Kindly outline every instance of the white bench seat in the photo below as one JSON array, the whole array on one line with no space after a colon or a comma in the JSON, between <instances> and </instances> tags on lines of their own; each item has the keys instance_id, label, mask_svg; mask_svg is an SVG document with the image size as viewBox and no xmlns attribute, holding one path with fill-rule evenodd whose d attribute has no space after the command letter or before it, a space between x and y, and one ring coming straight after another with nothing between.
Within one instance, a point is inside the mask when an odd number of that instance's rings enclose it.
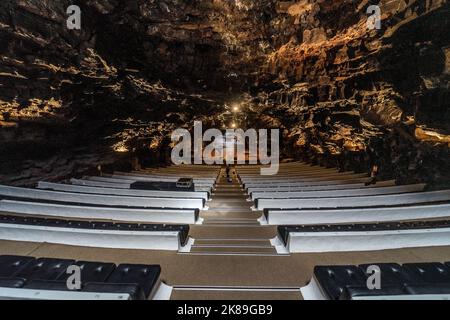
<instances>
[{"instance_id":1,"label":"white bench seat","mask_svg":"<svg viewBox=\"0 0 450 320\"><path fill-rule=\"evenodd\" d=\"M270 178L266 177L259 179L260 178L254 179L253 178L247 179L241 179L241 182L246 185L248 184L255 183L266 184L266 183L270 184L288 182L288 183L293 182L316 181L340 180L355 179L364 178L368 178L367 174L349 174L347 175L342 175L320 176L297 176L285 177L285 178L274 176Z\"/></svg>"},{"instance_id":2,"label":"white bench seat","mask_svg":"<svg viewBox=\"0 0 450 320\"><path fill-rule=\"evenodd\" d=\"M45 216L74 219L101 220L107 220L129 222L154 223L195 224L198 220L198 211L194 209L141 209L119 208L98 207L65 205L48 203L30 202L7 200L0 200L0 211L10 213L34 216Z\"/></svg>"},{"instance_id":3,"label":"white bench seat","mask_svg":"<svg viewBox=\"0 0 450 320\"><path fill-rule=\"evenodd\" d=\"M157 191L143 190L125 189L103 188L99 187L79 186L67 184L53 183L40 181L38 184L38 188L41 189L59 191L81 193L93 194L114 195L125 196L146 197L153 198L151 197L174 198L200 198L208 201L208 192L199 192L177 191Z\"/></svg>"},{"instance_id":4,"label":"white bench seat","mask_svg":"<svg viewBox=\"0 0 450 320\"><path fill-rule=\"evenodd\" d=\"M438 204L436 205L408 206L404 207L369 208L359 209L327 209L305 210L286 210L268 209L264 214L264 218L261 218L261 224L278 225L293 225L300 224L304 225L327 224L336 224L380 222L406 221L411 220L427 220L444 218L446 219L450 218L450 204Z\"/></svg>"},{"instance_id":5,"label":"white bench seat","mask_svg":"<svg viewBox=\"0 0 450 320\"><path fill-rule=\"evenodd\" d=\"M334 177L349 176L353 176L358 175L367 176L367 173L343 172L339 172L335 171L331 172L317 172L311 173L299 171L294 171L296 172L282 173L278 172L276 175L268 176L263 176L258 173L250 175L251 174L237 174L241 180L251 179L252 180L258 179L263 180L273 179L290 178L301 178L306 177L310 178L319 177Z\"/></svg>"},{"instance_id":6,"label":"white bench seat","mask_svg":"<svg viewBox=\"0 0 450 320\"><path fill-rule=\"evenodd\" d=\"M365 196L380 195L397 194L415 192L423 191L426 185L427 184L413 184L411 185L407 185L387 187L358 189L338 190L309 191L291 192L252 192L251 196L252 200L261 199L291 199L314 198L344 197Z\"/></svg>"},{"instance_id":7,"label":"white bench seat","mask_svg":"<svg viewBox=\"0 0 450 320\"><path fill-rule=\"evenodd\" d=\"M158 182L173 182L171 183L178 181L178 179L141 179L123 178L119 177L97 176L90 176L88 177L84 177L83 180L86 180L104 182L111 183L126 184L130 185L134 183L139 181ZM194 182L194 186L197 187L197 186L202 187L211 187L211 189L214 185L213 183L199 182Z\"/></svg>"},{"instance_id":8,"label":"white bench seat","mask_svg":"<svg viewBox=\"0 0 450 320\"><path fill-rule=\"evenodd\" d=\"M325 232L290 232L286 246L287 250L291 253L305 253L338 252L373 251L394 249L442 246L450 246L450 228L425 228L423 229L395 230L371 231L347 231Z\"/></svg>"},{"instance_id":9,"label":"white bench seat","mask_svg":"<svg viewBox=\"0 0 450 320\"><path fill-rule=\"evenodd\" d=\"M423 192L415 193L410 193L391 195L360 196L350 197L315 198L309 199L257 199L256 204L256 208L259 210L270 209L305 209L328 208L347 208L384 206L409 205L424 203L443 202L450 201L450 190L444 190L442 191Z\"/></svg>"},{"instance_id":10,"label":"white bench seat","mask_svg":"<svg viewBox=\"0 0 450 320\"><path fill-rule=\"evenodd\" d=\"M77 179L73 178L69 180L71 184L81 186L100 187L104 188L123 189L130 189L131 185L130 183L117 183L111 182L99 181L83 179Z\"/></svg>"},{"instance_id":11,"label":"white bench seat","mask_svg":"<svg viewBox=\"0 0 450 320\"><path fill-rule=\"evenodd\" d=\"M17 199L25 199L60 202L85 204L89 204L111 206L136 207L159 208L178 208L201 209L204 207L204 199L174 198L147 198L139 197L119 196L103 195L85 194L43 190L35 189L23 188L4 186L0 186L0 197L7 197Z\"/></svg>"},{"instance_id":12,"label":"white bench seat","mask_svg":"<svg viewBox=\"0 0 450 320\"><path fill-rule=\"evenodd\" d=\"M124 189L130 189L131 187L131 183L119 183L121 182L116 183L114 182L100 181L81 179L73 179L73 177L70 181L71 184L76 185L82 186L99 187L103 188ZM197 186L196 184L195 188L196 192L206 192L211 193L212 191L212 187L204 186ZM140 190L138 189L132 189L135 190Z\"/></svg>"},{"instance_id":13,"label":"white bench seat","mask_svg":"<svg viewBox=\"0 0 450 320\"><path fill-rule=\"evenodd\" d=\"M144 176L130 175L122 175L116 174L112 175L104 174L104 177L111 177L109 178L120 180L120 179L124 180L133 181L149 181L170 182L177 182L181 177L167 177L163 176L159 177ZM215 179L202 179L194 178L193 180L194 184L198 184L199 183L213 185L215 184Z\"/></svg>"},{"instance_id":14,"label":"white bench seat","mask_svg":"<svg viewBox=\"0 0 450 320\"><path fill-rule=\"evenodd\" d=\"M156 231L127 231L105 230L53 227L36 225L6 224L0 223L0 239L4 240L43 243L49 243L89 247L103 248L126 249L158 250L179 251L184 249L180 246L179 232Z\"/></svg>"},{"instance_id":15,"label":"white bench seat","mask_svg":"<svg viewBox=\"0 0 450 320\"><path fill-rule=\"evenodd\" d=\"M380 181L375 184L366 185L362 183L351 184L329 185L308 186L300 187L282 187L275 185L276 186L271 185L263 187L251 188L247 188L247 193L250 194L254 192L261 192L265 193L278 192L292 192L315 191L333 190L360 189L375 188L395 186L395 180L388 180L386 181Z\"/></svg>"},{"instance_id":16,"label":"white bench seat","mask_svg":"<svg viewBox=\"0 0 450 320\"><path fill-rule=\"evenodd\" d=\"M357 179L339 180L313 181L289 182L290 181L285 182L285 181L269 183L269 182L262 183L260 182L256 183L252 182L253 183L247 183L244 185L245 189L264 187L295 187L316 186L337 185L346 184L365 183L370 181L370 178L355 178Z\"/></svg>"}]
</instances>

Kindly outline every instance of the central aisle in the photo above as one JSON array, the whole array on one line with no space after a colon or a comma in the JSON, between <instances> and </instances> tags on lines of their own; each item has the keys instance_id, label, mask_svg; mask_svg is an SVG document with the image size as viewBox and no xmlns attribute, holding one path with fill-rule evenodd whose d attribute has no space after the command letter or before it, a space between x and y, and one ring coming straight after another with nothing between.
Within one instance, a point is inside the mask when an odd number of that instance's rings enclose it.
<instances>
[{"instance_id":1,"label":"central aisle","mask_svg":"<svg viewBox=\"0 0 450 320\"><path fill-rule=\"evenodd\" d=\"M276 226L261 226L258 220L261 216L261 212L251 210L252 202L248 200L233 171L232 176L233 180L230 184L226 179L225 170L222 170L214 193L211 200L208 204L210 210L202 211L201 216L204 220L202 225L192 226L190 235L196 240L189 255L208 256L219 262L215 257L221 256L246 259L248 263L250 257L271 257L278 260L279 256L269 240L276 236ZM263 299L267 300L278 299L301 299L298 288L263 287L257 286L238 286L233 279L229 279L232 286L196 286L176 287L171 299L239 299L254 300ZM216 272L220 273L225 268L229 268L230 264L223 264L217 263Z\"/></svg>"},{"instance_id":2,"label":"central aisle","mask_svg":"<svg viewBox=\"0 0 450 320\"><path fill-rule=\"evenodd\" d=\"M202 226L196 226L192 229L191 236L196 240L191 252L206 255L226 254L235 255L276 255L276 250L270 243L270 239L276 236L276 228L272 226L262 227L257 220L261 217L261 212L255 212L250 209L254 202L247 202L247 197L243 191L234 174L232 183L227 182L223 169L211 200L208 204L210 210L201 212L201 216L204 220Z\"/></svg>"}]
</instances>

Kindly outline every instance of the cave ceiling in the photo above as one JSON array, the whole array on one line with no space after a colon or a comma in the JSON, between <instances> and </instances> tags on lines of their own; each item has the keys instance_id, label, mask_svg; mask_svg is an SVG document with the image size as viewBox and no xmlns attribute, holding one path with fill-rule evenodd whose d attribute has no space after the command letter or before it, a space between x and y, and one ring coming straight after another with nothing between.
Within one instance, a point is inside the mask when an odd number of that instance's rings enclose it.
<instances>
[{"instance_id":1,"label":"cave ceiling","mask_svg":"<svg viewBox=\"0 0 450 320\"><path fill-rule=\"evenodd\" d=\"M444 180L443 168L449 167L450 119L449 93L450 65L450 2L443 0L404 0L382 1L354 0L301 0L297 1L251 0L163 0L2 0L0 4L0 150L2 157L0 172L7 181L18 184L47 176L62 176L82 172L100 163L114 162L125 153L135 154L145 163L166 162L171 131L179 127L190 128L195 120L202 120L206 126L226 127L233 121L243 128L255 127L280 128L283 135L283 153L285 157L306 157L364 171L376 162L389 174L405 179L413 179L417 176ZM75 4L81 8L81 30L67 30L67 7ZM372 30L367 27L368 7L375 4L381 8L381 28ZM230 109L238 105L242 115L233 119Z\"/></svg>"}]
</instances>

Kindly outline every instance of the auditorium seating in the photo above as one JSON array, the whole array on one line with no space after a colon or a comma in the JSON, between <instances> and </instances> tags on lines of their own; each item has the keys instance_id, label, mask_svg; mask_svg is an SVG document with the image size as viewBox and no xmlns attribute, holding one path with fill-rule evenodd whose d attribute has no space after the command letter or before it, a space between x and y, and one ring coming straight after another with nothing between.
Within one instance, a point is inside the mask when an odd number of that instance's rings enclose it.
<instances>
[{"instance_id":1,"label":"auditorium seating","mask_svg":"<svg viewBox=\"0 0 450 320\"><path fill-rule=\"evenodd\" d=\"M450 226L445 219L450 218L450 190L427 191L427 186L422 183L406 185L397 185L392 180L378 181L366 174L340 173L334 169L326 169L301 163L281 164L278 174L271 176L260 176L260 167L256 166L250 167L238 166L236 170L244 189L255 204L253 209L264 213L258 221L262 224L278 225L278 237L271 241L280 253L365 251L415 247L428 247L444 245L450 245ZM419 220L414 223L410 220Z\"/></svg>"},{"instance_id":2,"label":"auditorium seating","mask_svg":"<svg viewBox=\"0 0 450 320\"><path fill-rule=\"evenodd\" d=\"M395 186L395 180L388 180L386 181L380 181L375 184L371 184L367 185L365 183L343 184L333 184L310 186L286 187L275 185L263 185L265 186L247 188L247 192L251 197L253 192L260 192L264 193L281 192L317 191L324 191L328 190L333 191L337 190L358 189L376 188L383 187L388 187Z\"/></svg>"},{"instance_id":3,"label":"auditorium seating","mask_svg":"<svg viewBox=\"0 0 450 320\"><path fill-rule=\"evenodd\" d=\"M144 224L130 223L117 223L98 221L92 221L66 220L50 218L42 218L28 217L0 214L0 239L5 240L36 242L43 242L91 247L135 249L162 250L182 250L184 246L189 245L188 239L189 229L189 225Z\"/></svg>"},{"instance_id":4,"label":"auditorium seating","mask_svg":"<svg viewBox=\"0 0 450 320\"><path fill-rule=\"evenodd\" d=\"M325 224L348 223L388 222L396 221L438 219L450 218L450 204L437 204L435 205L421 205L394 207L359 208L353 209L299 209L301 210L293 209L284 210L282 209L266 209L263 216L260 220L262 224L278 225L301 224Z\"/></svg>"},{"instance_id":5,"label":"auditorium seating","mask_svg":"<svg viewBox=\"0 0 450 320\"><path fill-rule=\"evenodd\" d=\"M136 184L136 181L130 180L129 181L125 180L113 180L112 182L110 178L98 177L85 177L82 179L77 179L73 178L69 180L72 185L84 186L97 187L119 189L132 189L132 186ZM194 191L199 192L206 192L209 194L211 194L214 188L212 185L203 185L195 184ZM139 190L139 188L133 188L133 190Z\"/></svg>"},{"instance_id":6,"label":"auditorium seating","mask_svg":"<svg viewBox=\"0 0 450 320\"><path fill-rule=\"evenodd\" d=\"M171 289L160 281L161 266L155 265L121 264L117 266L113 263L78 261L67 259L43 258L37 258L23 256L2 255L0 259L0 299L33 299L44 300L49 299L68 300L136 300L159 299L169 299ZM70 266L76 266L80 268L80 289L70 290L67 284L67 280L72 273L67 271Z\"/></svg>"},{"instance_id":7,"label":"auditorium seating","mask_svg":"<svg viewBox=\"0 0 450 320\"><path fill-rule=\"evenodd\" d=\"M392 300L396 299L400 300L412 300L437 299L448 300L450 296L450 262L444 263L432 262L434 263L408 263L401 265L394 263L373 263L356 266L352 265L320 266L315 266L313 277L308 285L301 288L301 292L305 300L364 300L381 299ZM372 266L376 267L379 277L379 288L368 286L372 281L368 278L375 273L368 268Z\"/></svg>"},{"instance_id":8,"label":"auditorium seating","mask_svg":"<svg viewBox=\"0 0 450 320\"><path fill-rule=\"evenodd\" d=\"M153 209L131 208L121 208L98 206L72 205L27 201L0 200L0 211L16 214L35 216L40 216L57 217L67 219L92 219L118 221L138 222L147 223L163 223L194 224L201 223L198 209L171 209L157 208Z\"/></svg>"},{"instance_id":9,"label":"auditorium seating","mask_svg":"<svg viewBox=\"0 0 450 320\"><path fill-rule=\"evenodd\" d=\"M46 256L55 247L61 250L73 246L68 252L76 253L73 260L38 259L21 257L5 258L0 254L0 298L31 298L54 299L56 293L67 299L150 299L162 296L168 297L171 289L157 281L160 271L154 273L151 266L73 261L90 259L84 250L92 254L100 253L98 260L108 260L111 256L123 264L130 256L135 261L155 262L168 267L172 278L177 268L184 269L183 263L198 263L199 269L209 267L208 276L213 278L211 292L219 292L225 281L214 272L215 263L222 262L225 267L230 268L229 262L219 256L229 255L239 263L237 256L245 255L250 266L263 256L270 266L288 270L305 256L315 259L325 257L328 264L340 263L346 252L360 259L371 251L384 259L383 250L399 250L386 257L385 262L402 249L415 251L403 257L413 257L416 251L450 246L450 190L436 190L423 183L399 185L393 180L380 180L366 173L344 172L300 162L281 163L279 173L273 176L260 176L261 166L235 166L236 178L229 182L224 177L225 170L215 166L186 166L107 173L55 182L42 181L34 188L0 186L0 240L24 242L33 250L35 244L46 248L41 253ZM316 267L311 284L301 289L305 299L352 299L397 298L406 296L410 299L432 296L442 297L448 294L449 264L400 265L380 263L380 268L386 277L382 282L382 289L376 293L364 287L367 280L366 265ZM186 267L187 281L177 274L174 289L177 293L199 291L197 285L211 282L192 270ZM81 291L70 291L65 284L67 265L82 265L84 281ZM291 286L291 280L280 279L280 271L273 269L273 278L261 280L269 287ZM193 179L193 185L176 185L181 178ZM297 295L306 278L294 284ZM220 273L229 275L235 271L221 268ZM263 276L247 281L253 286L256 279ZM157 294L158 289L164 289L165 294ZM188 288L182 282L194 286Z\"/></svg>"},{"instance_id":10,"label":"auditorium seating","mask_svg":"<svg viewBox=\"0 0 450 320\"><path fill-rule=\"evenodd\" d=\"M414 185L394 186L390 187L370 188L335 190L298 191L268 192L252 192L251 195L252 200L263 199L289 199L312 198L341 197L361 196L382 195L406 193L423 191L425 187L425 184L412 184Z\"/></svg>"},{"instance_id":11,"label":"auditorium seating","mask_svg":"<svg viewBox=\"0 0 450 320\"><path fill-rule=\"evenodd\" d=\"M107 174L102 175L105 177L108 177L117 181L123 180L142 181L156 181L175 182L182 178L187 177L187 175L181 175L174 177L160 176L142 175L130 173L129 174L119 173L115 173L111 175ZM193 182L196 184L214 184L217 178L193 178Z\"/></svg>"},{"instance_id":12,"label":"auditorium seating","mask_svg":"<svg viewBox=\"0 0 450 320\"><path fill-rule=\"evenodd\" d=\"M7 186L0 186L0 239L12 241L41 242L101 248L153 250L189 251L193 241L189 236L189 224L197 224L203 222L199 217L200 210L207 210L206 204L211 194L206 191L185 191L181 188L173 188L173 183L162 182L157 179L164 176L166 170L181 170L174 168L161 168L158 175L148 173L150 179L156 178L153 184L162 189L137 189L132 186L138 179L133 179L129 185L120 187L108 182L101 186L47 182L41 181L36 188L23 188ZM191 167L186 175L195 175L201 179L207 175L203 183L211 190L220 171L219 168ZM128 181L121 178L100 177L96 179L114 179L118 181ZM130 176L138 176L145 173L130 173ZM169 179L177 183L178 177L174 176ZM78 181L92 181L83 179Z\"/></svg>"},{"instance_id":13,"label":"auditorium seating","mask_svg":"<svg viewBox=\"0 0 450 320\"><path fill-rule=\"evenodd\" d=\"M188 198L181 198L144 197L128 196L115 196L111 195L78 193L53 191L5 186L0 186L0 198L24 199L76 204L85 204L109 206L131 207L152 208L172 208L203 209L206 203L204 199Z\"/></svg>"},{"instance_id":14,"label":"auditorium seating","mask_svg":"<svg viewBox=\"0 0 450 320\"><path fill-rule=\"evenodd\" d=\"M328 208L349 208L364 207L387 206L412 205L424 203L435 203L449 201L450 199L450 190L440 190L442 191L437 191L383 195L360 196L338 197L310 198L300 199L284 198L286 199L255 199L255 205L256 209L260 210L276 208L283 209L305 209Z\"/></svg>"},{"instance_id":15,"label":"auditorium seating","mask_svg":"<svg viewBox=\"0 0 450 320\"><path fill-rule=\"evenodd\" d=\"M356 178L341 180L336 180L308 181L306 180L293 182L289 181L284 181L284 180L277 182L269 183L271 182L258 182L254 183L254 182L243 183L243 189L247 190L252 188L271 187L275 188L276 187L289 187L293 188L304 187L316 186L331 185L336 185L359 184L368 184L372 179L365 177L363 178Z\"/></svg>"},{"instance_id":16,"label":"auditorium seating","mask_svg":"<svg viewBox=\"0 0 450 320\"><path fill-rule=\"evenodd\" d=\"M209 199L209 194L205 192L173 191L173 192L162 191L144 190L134 190L118 189L110 188L88 187L57 183L39 182L38 187L40 189L49 190L70 192L79 193L96 194L109 195L126 196L143 197L152 197L175 198L200 198L205 200L205 201Z\"/></svg>"},{"instance_id":17,"label":"auditorium seating","mask_svg":"<svg viewBox=\"0 0 450 320\"><path fill-rule=\"evenodd\" d=\"M279 238L287 249L291 252L338 252L382 250L389 249L415 247L424 247L443 246L450 245L450 221L445 220L443 221L427 221L387 223L357 224L314 225L294 226L279 226L278 229Z\"/></svg>"}]
</instances>

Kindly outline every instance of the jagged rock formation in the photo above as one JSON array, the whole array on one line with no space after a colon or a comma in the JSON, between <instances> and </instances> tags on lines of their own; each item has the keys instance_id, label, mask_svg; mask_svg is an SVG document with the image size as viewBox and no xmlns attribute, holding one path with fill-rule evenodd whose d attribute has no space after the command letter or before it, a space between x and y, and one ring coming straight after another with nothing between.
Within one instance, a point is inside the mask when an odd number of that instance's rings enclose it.
<instances>
[{"instance_id":1,"label":"jagged rock formation","mask_svg":"<svg viewBox=\"0 0 450 320\"><path fill-rule=\"evenodd\" d=\"M166 44L162 39L174 30L172 43L179 42L194 45L191 40L195 39L207 46L207 40L201 35L173 24L171 20L158 21L166 8L159 3L142 1L140 6L136 6L137 2L125 4L119 1L86 1L82 3L83 24L80 31L67 29L65 11L72 1L56 1L44 0L17 1L13 0L0 3L0 40L9 45L1 47L0 74L0 130L2 158L0 172L3 181L14 184L31 183L40 178L57 178L82 172L100 164L113 163L122 159L125 151L133 151L142 155L148 161L167 161L167 156L163 150L168 147L167 137L176 127L187 126L197 117L214 115L217 104L205 96L204 89L197 93L189 89L181 90L173 84L183 77L188 84L197 81L196 73L205 74L213 73L206 64L195 61L187 63L189 56L169 50L174 56L169 55L161 49ZM188 17L192 12L182 7L168 17L177 20L180 13ZM206 53L201 57L195 49L191 55L205 62L217 63ZM158 30L147 20L153 20ZM191 66L201 68L194 71ZM181 66L187 70L177 70Z\"/></svg>"},{"instance_id":2,"label":"jagged rock formation","mask_svg":"<svg viewBox=\"0 0 450 320\"><path fill-rule=\"evenodd\" d=\"M381 0L381 30L368 30L366 9L379 1L357 0L301 0L297 1L253 0L198 0L192 1L156 0L75 0L82 10L82 27L80 31L66 29L66 8L74 2L67 0L5 0L0 3L0 42L7 44L0 49L0 127L0 181L15 184L31 184L40 178L53 179L94 170L99 164L134 163L136 155L143 164L167 161L171 130L181 126L190 127L195 119L202 119L206 125L221 127L228 124L222 106L229 101L238 101L246 112L240 119L240 126L281 128L283 133L283 154L287 157L304 157L348 169L368 171L377 164L382 175L396 177L401 181L424 180L438 184L447 182L450 174L449 149L449 90L450 66L449 3L444 0Z\"/></svg>"},{"instance_id":3,"label":"jagged rock formation","mask_svg":"<svg viewBox=\"0 0 450 320\"><path fill-rule=\"evenodd\" d=\"M281 121L286 128L285 135L292 154L316 159L343 167L368 171L372 165L377 164L384 175L397 177L400 181L423 180L436 183L444 183L450 173L448 141L450 136L448 59L450 11L447 1L381 1L381 30L368 30L366 9L371 3L367 1L314 1L281 2L278 12L285 17L285 24L293 26L290 40L282 45L269 56L258 82L266 85L265 92L269 92L268 97L259 102L261 111Z\"/></svg>"}]
</instances>

